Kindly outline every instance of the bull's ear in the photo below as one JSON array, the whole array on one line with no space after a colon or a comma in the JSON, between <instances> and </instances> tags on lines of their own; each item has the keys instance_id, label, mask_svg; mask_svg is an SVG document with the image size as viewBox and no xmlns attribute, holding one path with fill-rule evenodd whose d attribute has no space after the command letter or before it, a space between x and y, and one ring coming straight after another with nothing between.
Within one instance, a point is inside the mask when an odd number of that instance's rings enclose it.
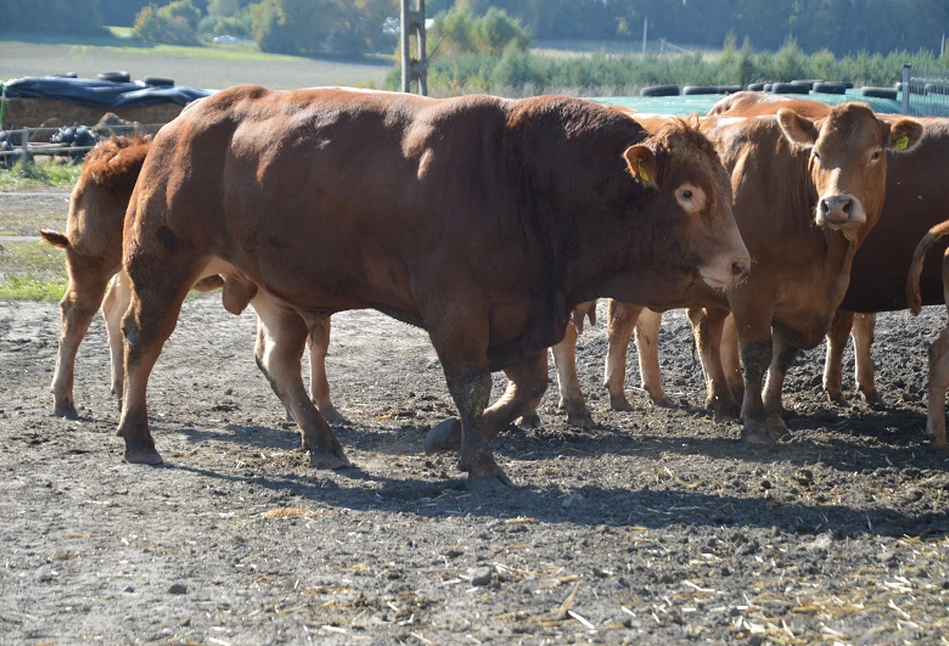
<instances>
[{"instance_id":1,"label":"bull's ear","mask_svg":"<svg viewBox=\"0 0 949 646\"><path fill-rule=\"evenodd\" d=\"M658 187L656 182L658 169L654 152L648 147L644 145L636 145L628 148L624 153L624 157L633 176L646 185L652 187Z\"/></svg>"},{"instance_id":2,"label":"bull's ear","mask_svg":"<svg viewBox=\"0 0 949 646\"><path fill-rule=\"evenodd\" d=\"M906 152L911 150L925 137L925 128L921 123L912 119L903 118L898 120L890 126L887 148L896 152Z\"/></svg>"},{"instance_id":3,"label":"bull's ear","mask_svg":"<svg viewBox=\"0 0 949 646\"><path fill-rule=\"evenodd\" d=\"M791 142L799 146L807 148L811 147L815 144L819 134L817 129L812 121L792 110L787 108L781 108L777 113L777 119L780 127L785 137Z\"/></svg>"}]
</instances>

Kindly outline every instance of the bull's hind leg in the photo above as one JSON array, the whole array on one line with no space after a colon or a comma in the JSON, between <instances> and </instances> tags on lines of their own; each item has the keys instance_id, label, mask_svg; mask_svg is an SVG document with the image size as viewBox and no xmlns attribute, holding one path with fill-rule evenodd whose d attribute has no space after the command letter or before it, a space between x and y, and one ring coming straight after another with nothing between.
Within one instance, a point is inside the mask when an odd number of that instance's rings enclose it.
<instances>
[{"instance_id":1,"label":"bull's hind leg","mask_svg":"<svg viewBox=\"0 0 949 646\"><path fill-rule=\"evenodd\" d=\"M89 267L75 271L70 266L70 284L60 303L62 327L56 366L51 388L54 397L55 415L74 419L78 417L74 402L73 389L75 362L79 347L102 301L102 297L111 274L98 268Z\"/></svg>"},{"instance_id":2,"label":"bull's hind leg","mask_svg":"<svg viewBox=\"0 0 949 646\"><path fill-rule=\"evenodd\" d=\"M604 383L609 392L611 408L618 411L626 411L633 409L626 396L624 389L627 362L628 346L643 308L642 306L625 304L609 298L607 309L607 333L608 349L605 367Z\"/></svg>"},{"instance_id":3,"label":"bull's hind leg","mask_svg":"<svg viewBox=\"0 0 949 646\"><path fill-rule=\"evenodd\" d=\"M339 424L347 422L346 418L334 408L330 394L330 389L326 374L326 358L330 341L330 316L304 316L309 331L307 342L309 346L310 364L310 393L312 400L326 421L331 424Z\"/></svg>"},{"instance_id":4,"label":"bull's hind leg","mask_svg":"<svg viewBox=\"0 0 949 646\"><path fill-rule=\"evenodd\" d=\"M255 351L255 358L258 366L267 378L274 392L288 410L300 429L303 450L308 452L311 465L321 469L337 469L351 466L339 442L320 413L314 405L305 389L301 375L301 358L308 335L307 323L295 310L272 299L256 299L253 303L258 316L258 333Z\"/></svg>"},{"instance_id":5,"label":"bull's hind leg","mask_svg":"<svg viewBox=\"0 0 949 646\"><path fill-rule=\"evenodd\" d=\"M131 463L159 464L163 461L156 449L149 430L146 401L148 379L165 343L175 328L182 303L195 279L198 265L193 258L177 257L172 260L142 253L132 258L127 268L132 286L131 302L122 320L122 331L125 339L124 356L125 375L122 414L117 434L125 440L125 460Z\"/></svg>"},{"instance_id":6,"label":"bull's hind leg","mask_svg":"<svg viewBox=\"0 0 949 646\"><path fill-rule=\"evenodd\" d=\"M929 373L927 417L927 434L931 440L933 449L944 451L949 449L947 442L945 413L947 388L949 390L949 326L947 326L932 343L928 351L929 361Z\"/></svg>"},{"instance_id":7,"label":"bull's hind leg","mask_svg":"<svg viewBox=\"0 0 949 646\"><path fill-rule=\"evenodd\" d=\"M865 401L872 407L886 407L887 403L879 394L875 385L875 372L870 353L876 326L876 313L868 313L855 315L852 334L854 343L855 365L855 380L859 390Z\"/></svg>"},{"instance_id":8,"label":"bull's hind leg","mask_svg":"<svg viewBox=\"0 0 949 646\"><path fill-rule=\"evenodd\" d=\"M854 312L838 309L835 314L826 336L827 346L823 379L823 386L828 398L833 402L843 405L847 404L842 391L842 367L844 351L854 323Z\"/></svg>"},{"instance_id":9,"label":"bull's hind leg","mask_svg":"<svg viewBox=\"0 0 949 646\"><path fill-rule=\"evenodd\" d=\"M123 272L119 272L111 282L102 304L102 312L105 323L110 352L111 366L111 393L116 396L120 409L122 404L124 375L123 356L123 340L121 330L121 322L131 300L131 287L129 277Z\"/></svg>"},{"instance_id":10,"label":"bull's hind leg","mask_svg":"<svg viewBox=\"0 0 949 646\"><path fill-rule=\"evenodd\" d=\"M782 395L787 371L800 350L790 344L783 333L775 328L773 336L773 349L772 360L764 390L764 406L766 417L766 425L775 439L784 439L790 435L783 420L783 406Z\"/></svg>"}]
</instances>

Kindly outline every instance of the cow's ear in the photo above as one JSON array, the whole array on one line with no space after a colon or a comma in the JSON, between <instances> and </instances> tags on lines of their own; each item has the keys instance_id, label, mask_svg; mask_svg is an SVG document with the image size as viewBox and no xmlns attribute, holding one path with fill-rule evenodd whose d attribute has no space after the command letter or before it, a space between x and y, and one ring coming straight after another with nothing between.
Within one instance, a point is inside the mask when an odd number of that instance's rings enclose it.
<instances>
[{"instance_id":1,"label":"cow's ear","mask_svg":"<svg viewBox=\"0 0 949 646\"><path fill-rule=\"evenodd\" d=\"M654 152L648 147L644 145L636 145L630 147L624 152L624 156L631 174L644 184L651 187L657 187L657 164Z\"/></svg>"},{"instance_id":2,"label":"cow's ear","mask_svg":"<svg viewBox=\"0 0 949 646\"><path fill-rule=\"evenodd\" d=\"M925 128L921 123L912 119L903 118L896 121L890 127L887 148L896 152L906 152L911 150L925 137Z\"/></svg>"},{"instance_id":3,"label":"cow's ear","mask_svg":"<svg viewBox=\"0 0 949 646\"><path fill-rule=\"evenodd\" d=\"M791 142L802 147L811 147L816 143L819 133L813 122L805 117L790 109L786 108L781 108L777 113L777 119L780 127L785 137Z\"/></svg>"}]
</instances>

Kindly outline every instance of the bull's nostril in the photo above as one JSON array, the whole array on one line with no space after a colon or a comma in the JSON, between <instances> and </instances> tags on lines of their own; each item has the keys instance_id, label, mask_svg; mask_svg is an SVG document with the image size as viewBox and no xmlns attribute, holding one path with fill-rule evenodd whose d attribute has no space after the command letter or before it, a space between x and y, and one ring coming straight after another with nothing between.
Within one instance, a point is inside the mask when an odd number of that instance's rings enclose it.
<instances>
[{"instance_id":1,"label":"bull's nostril","mask_svg":"<svg viewBox=\"0 0 949 646\"><path fill-rule=\"evenodd\" d=\"M826 200L821 199L820 204L820 209L822 213L822 214L827 215L829 212L829 205Z\"/></svg>"},{"instance_id":2,"label":"bull's nostril","mask_svg":"<svg viewBox=\"0 0 949 646\"><path fill-rule=\"evenodd\" d=\"M851 200L847 200L843 205L842 209L845 213L849 214L851 210L852 204Z\"/></svg>"},{"instance_id":3,"label":"bull's nostril","mask_svg":"<svg viewBox=\"0 0 949 646\"><path fill-rule=\"evenodd\" d=\"M740 277L747 273L749 269L748 263L739 261L732 264L732 272L734 277Z\"/></svg>"}]
</instances>

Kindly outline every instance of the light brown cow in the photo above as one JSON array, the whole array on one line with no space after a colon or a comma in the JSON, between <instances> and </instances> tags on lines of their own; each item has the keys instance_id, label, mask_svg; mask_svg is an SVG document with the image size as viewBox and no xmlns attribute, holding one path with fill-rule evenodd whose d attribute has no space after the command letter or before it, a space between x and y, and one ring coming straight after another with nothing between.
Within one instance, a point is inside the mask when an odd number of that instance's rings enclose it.
<instances>
[{"instance_id":1,"label":"light brown cow","mask_svg":"<svg viewBox=\"0 0 949 646\"><path fill-rule=\"evenodd\" d=\"M126 386L120 430L129 462L160 463L148 426L145 398L148 375L173 328L187 289L200 277L212 274L238 275L295 309L260 313L263 332L256 356L278 395L293 412L313 466L335 468L349 465L341 445L307 397L300 397L299 356L281 356L276 347L291 347L306 335L296 311L321 315L369 306L428 330L461 416L460 424L435 427L431 450L460 446L460 465L472 484L511 484L491 453L489 440L541 396L546 388L546 348L562 339L571 308L600 295L660 305L705 282L724 288L742 280L751 262L731 216L728 177L707 139L682 121L650 136L631 118L596 104L563 97L541 97L517 101L481 96L435 99L400 94L323 89L278 92L242 85L208 97L160 130L132 197L126 222L124 264L133 286L132 302L124 319ZM504 369L513 386L489 409L492 370Z\"/></svg>"},{"instance_id":2,"label":"light brown cow","mask_svg":"<svg viewBox=\"0 0 949 646\"><path fill-rule=\"evenodd\" d=\"M132 297L128 277L121 270L122 236L125 214L133 188L150 145L148 138L113 137L89 153L72 194L65 233L43 228L38 233L50 244L65 249L69 286L61 302L62 330L52 388L56 415L74 419L78 417L73 394L75 362L78 349L97 310L101 307L110 347L111 361L111 386L121 405L123 380L121 320ZM345 421L332 404L325 374L325 360L329 337L329 317L318 317L309 321L309 333L311 375L310 386L311 396L325 418L332 423ZM256 293L234 295L242 289L235 280L223 281L215 276L198 282L194 287L202 292L225 285L225 306L238 314L250 302L257 306L269 296L262 294L254 300ZM109 289L102 299L106 284Z\"/></svg>"},{"instance_id":3,"label":"light brown cow","mask_svg":"<svg viewBox=\"0 0 949 646\"><path fill-rule=\"evenodd\" d=\"M949 325L948 323L929 347L929 373L927 414L927 433L931 439L933 450L948 451L945 413L946 407L946 395L949 388ZM920 278L923 271L923 263L927 254L938 240L949 234L949 220L933 227L929 231L919 242L914 254L906 284L907 302L912 313L918 316L924 301L920 291ZM949 248L943 253L942 272L944 289L944 302L949 310Z\"/></svg>"}]
</instances>

